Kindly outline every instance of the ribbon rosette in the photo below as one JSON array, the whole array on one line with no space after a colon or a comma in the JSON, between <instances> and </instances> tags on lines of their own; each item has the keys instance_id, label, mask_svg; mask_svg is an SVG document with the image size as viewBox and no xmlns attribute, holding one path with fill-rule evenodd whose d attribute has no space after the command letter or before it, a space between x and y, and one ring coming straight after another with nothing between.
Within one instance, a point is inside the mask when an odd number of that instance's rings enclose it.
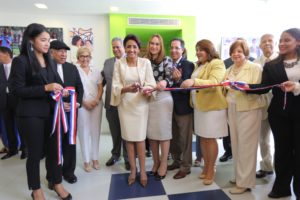
<instances>
[{"instance_id":1,"label":"ribbon rosette","mask_svg":"<svg viewBox=\"0 0 300 200\"><path fill-rule=\"evenodd\" d=\"M65 135L69 130L69 144L76 144L76 93L74 87L65 87L67 88L63 89L68 91L70 95L70 116L69 125L67 122L67 117L64 109L63 98L62 92L55 93L51 93L52 98L56 101L55 109L54 110L53 123L52 128L51 135L55 133L56 130L57 140L57 147L58 161L58 165L62 163L62 128Z\"/></svg>"}]
</instances>

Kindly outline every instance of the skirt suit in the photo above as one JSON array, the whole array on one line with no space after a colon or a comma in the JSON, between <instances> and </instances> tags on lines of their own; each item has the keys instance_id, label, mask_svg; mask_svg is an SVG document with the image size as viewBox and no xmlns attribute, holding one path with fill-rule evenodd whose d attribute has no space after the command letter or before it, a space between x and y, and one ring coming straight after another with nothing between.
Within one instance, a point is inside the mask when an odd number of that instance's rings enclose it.
<instances>
[{"instance_id":1,"label":"skirt suit","mask_svg":"<svg viewBox=\"0 0 300 200\"><path fill-rule=\"evenodd\" d=\"M127 93L121 94L122 88L126 86L136 82L145 87L154 88L156 84L154 79L150 61L144 58L138 58L137 65L136 67L129 67L127 64L126 58L122 58L116 61L113 74L112 88L112 92L111 105L118 106L118 111L120 120L121 128L121 135L124 140L134 142L141 141L145 140L148 120L149 105L150 99L146 97L140 92L134 93Z\"/></svg>"},{"instance_id":2,"label":"skirt suit","mask_svg":"<svg viewBox=\"0 0 300 200\"><path fill-rule=\"evenodd\" d=\"M160 140L160 141L172 139L172 125L173 103L173 99L171 93L168 91L161 91L156 93L156 97L150 102L149 107L149 114L147 130L147 138L153 140ZM167 87L171 86L173 82L171 76L171 71L172 61L167 56L162 62L158 64L152 63L153 74L155 79L157 82L163 80L167 81Z\"/></svg>"}]
</instances>

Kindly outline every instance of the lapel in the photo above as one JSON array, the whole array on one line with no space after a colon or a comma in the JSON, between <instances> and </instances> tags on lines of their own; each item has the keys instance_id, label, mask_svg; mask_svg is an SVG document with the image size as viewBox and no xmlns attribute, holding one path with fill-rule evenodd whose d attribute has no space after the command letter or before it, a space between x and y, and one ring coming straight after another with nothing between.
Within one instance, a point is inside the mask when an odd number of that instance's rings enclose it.
<instances>
[{"instance_id":1,"label":"lapel","mask_svg":"<svg viewBox=\"0 0 300 200\"><path fill-rule=\"evenodd\" d=\"M209 63L207 61L205 64L200 70L198 77L205 78L207 78L205 76L207 75L207 71L209 67Z\"/></svg>"},{"instance_id":2,"label":"lapel","mask_svg":"<svg viewBox=\"0 0 300 200\"><path fill-rule=\"evenodd\" d=\"M183 64L182 61L183 63L183 58L182 57L176 66L178 69L182 69L183 68Z\"/></svg>"},{"instance_id":3,"label":"lapel","mask_svg":"<svg viewBox=\"0 0 300 200\"><path fill-rule=\"evenodd\" d=\"M146 69L145 64L141 58L138 58L137 63L137 70L139 78L139 83L142 85L140 86L144 86L145 74Z\"/></svg>"},{"instance_id":4,"label":"lapel","mask_svg":"<svg viewBox=\"0 0 300 200\"><path fill-rule=\"evenodd\" d=\"M246 63L245 65L247 66L240 66L242 67L241 71L237 74L236 79L237 80L247 80L250 75L249 71L249 67Z\"/></svg>"},{"instance_id":5,"label":"lapel","mask_svg":"<svg viewBox=\"0 0 300 200\"><path fill-rule=\"evenodd\" d=\"M273 66L273 69L275 70L272 70L274 74L275 75L277 76L275 80L280 80L279 82L281 83L287 81L288 79L283 63L283 61L280 61L280 62Z\"/></svg>"},{"instance_id":6,"label":"lapel","mask_svg":"<svg viewBox=\"0 0 300 200\"><path fill-rule=\"evenodd\" d=\"M48 79L45 75L44 73L39 73L41 77L45 84L48 84ZM47 68L46 69L48 72Z\"/></svg>"},{"instance_id":7,"label":"lapel","mask_svg":"<svg viewBox=\"0 0 300 200\"><path fill-rule=\"evenodd\" d=\"M5 73L4 66L3 64L0 64L0 80L4 82L5 80L6 82L6 77Z\"/></svg>"}]
</instances>

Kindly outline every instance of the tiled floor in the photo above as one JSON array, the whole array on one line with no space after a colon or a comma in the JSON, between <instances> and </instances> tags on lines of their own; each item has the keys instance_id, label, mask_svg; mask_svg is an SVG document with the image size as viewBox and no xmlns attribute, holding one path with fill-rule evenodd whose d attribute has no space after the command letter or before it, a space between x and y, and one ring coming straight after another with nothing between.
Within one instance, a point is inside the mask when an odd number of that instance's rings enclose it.
<instances>
[{"instance_id":1,"label":"tiled floor","mask_svg":"<svg viewBox=\"0 0 300 200\"><path fill-rule=\"evenodd\" d=\"M127 186L128 171L125 170L123 160L111 167L106 167L105 162L110 157L111 141L110 134L101 135L100 150L100 157L101 169L87 174L82 168L81 156L78 148L78 157L76 173L79 181L75 184L69 184L64 182L65 187L72 193L74 200L112 200L117 199L162 200L196 200L201 199L206 200L225 200L229 199L236 200L265 200L269 199L267 195L271 188L274 176L259 180L257 180L257 185L253 190L242 195L230 195L228 191L230 187L234 187L228 181L233 176L232 165L232 161L224 163L217 163L217 170L215 182L209 186L204 186L198 176L202 169L201 167L193 167L190 175L183 179L175 180L172 177L177 171L168 171L167 177L161 181L157 181L150 177L146 188L142 188L138 181L132 186ZM11 200L30 199L30 192L27 188L25 166L25 160L20 160L17 155L7 160L0 160L0 200ZM47 200L59 199L54 192L47 189L47 183L45 179L45 173L44 160L41 163L41 173L42 187L46 193ZM151 170L152 163L151 158L147 158L146 163L147 170ZM223 152L223 148L221 144L221 139L219 142L220 156ZM288 198L282 198L282 200L295 199L295 196Z\"/></svg>"}]
</instances>

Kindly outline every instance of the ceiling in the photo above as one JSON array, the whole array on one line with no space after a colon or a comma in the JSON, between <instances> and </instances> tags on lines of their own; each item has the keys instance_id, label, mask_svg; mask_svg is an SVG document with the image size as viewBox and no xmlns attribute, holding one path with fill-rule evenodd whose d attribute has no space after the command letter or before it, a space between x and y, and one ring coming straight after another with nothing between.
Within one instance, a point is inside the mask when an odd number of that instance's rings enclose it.
<instances>
[{"instance_id":1,"label":"ceiling","mask_svg":"<svg viewBox=\"0 0 300 200\"><path fill-rule=\"evenodd\" d=\"M202 6L204 2L206 7L211 6L210 8L216 8L216 5L223 6L228 6L228 7L241 5L241 1L250 2L255 2L266 3L269 1L277 1L275 0L84 0L16 0L0 0L1 5L0 12L30 13L43 14L41 13L49 14L82 15L94 15L105 14L110 13L110 6L115 6L119 7L119 13L154 14L181 15L194 15L201 12ZM43 10L36 8L33 4L36 3L44 3L48 6L48 10ZM175 5L177 9L174 10Z\"/></svg>"},{"instance_id":2,"label":"ceiling","mask_svg":"<svg viewBox=\"0 0 300 200\"><path fill-rule=\"evenodd\" d=\"M1 5L0 12L32 13L36 13L38 14L42 13L49 14L63 14L70 15L74 14L78 15L82 14L87 15L92 15L105 14L110 12L110 6L115 6L119 7L119 13L134 13L143 14L141 13L149 14L150 12L154 14L167 13L167 14L171 13L176 14L178 13L171 10L171 5L175 3L178 5L183 5L182 0L84 0L22 0L0 0ZM33 3L44 3L48 6L48 10L41 10L35 7ZM191 1L193 0L185 0L185 2Z\"/></svg>"}]
</instances>

